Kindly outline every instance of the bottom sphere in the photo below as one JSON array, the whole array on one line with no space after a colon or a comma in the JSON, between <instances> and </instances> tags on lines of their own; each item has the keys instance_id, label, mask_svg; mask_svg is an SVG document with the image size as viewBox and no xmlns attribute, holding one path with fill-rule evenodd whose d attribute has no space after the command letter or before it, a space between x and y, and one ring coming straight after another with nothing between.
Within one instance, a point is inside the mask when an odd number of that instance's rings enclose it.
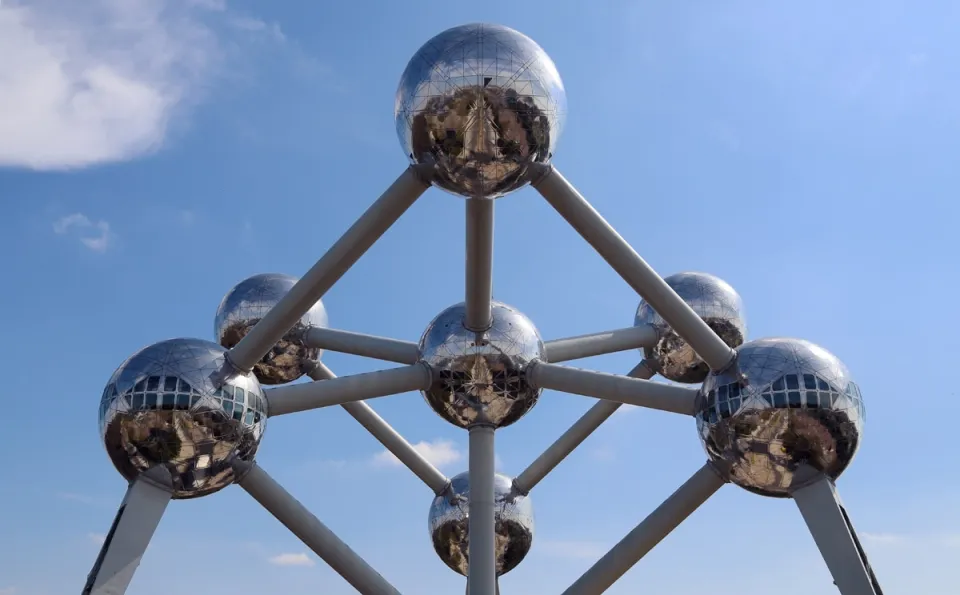
<instances>
[{"instance_id":1,"label":"bottom sphere","mask_svg":"<svg viewBox=\"0 0 960 595\"><path fill-rule=\"evenodd\" d=\"M100 430L107 452L118 471L130 482L152 467L163 467L169 472L173 483L173 497L179 499L193 498L216 492L234 481L233 461L236 457L247 462L253 460L266 423L266 406L262 389L253 374L238 374L225 360L226 349L211 342L193 339L172 339L146 347L132 356L116 370L105 388L100 405Z\"/></svg>"},{"instance_id":2,"label":"bottom sphere","mask_svg":"<svg viewBox=\"0 0 960 595\"><path fill-rule=\"evenodd\" d=\"M444 563L454 571L466 576L468 572L469 533L468 528L469 488L468 472L452 477L450 491L435 498L430 509L428 525L435 551ZM517 567L530 550L535 532L531 499L514 491L511 478L498 474L495 478L495 504L497 577L502 575Z\"/></svg>"}]
</instances>

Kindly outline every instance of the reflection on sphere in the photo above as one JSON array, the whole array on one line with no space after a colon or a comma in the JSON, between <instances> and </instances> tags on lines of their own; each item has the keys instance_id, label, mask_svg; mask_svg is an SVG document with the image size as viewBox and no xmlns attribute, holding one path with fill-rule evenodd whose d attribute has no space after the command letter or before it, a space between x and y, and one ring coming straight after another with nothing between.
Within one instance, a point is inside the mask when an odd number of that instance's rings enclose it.
<instances>
[{"instance_id":1,"label":"reflection on sphere","mask_svg":"<svg viewBox=\"0 0 960 595\"><path fill-rule=\"evenodd\" d=\"M726 344L733 348L740 346L745 340L747 331L742 300L735 290L723 280L705 273L687 272L665 277L664 281L713 329ZM703 382L709 372L709 368L686 341L680 337L648 303L641 301L635 319L635 326L648 325L656 329L659 339L652 349L643 349L644 358L656 363L660 376L676 382L693 384Z\"/></svg>"},{"instance_id":2,"label":"reflection on sphere","mask_svg":"<svg viewBox=\"0 0 960 595\"><path fill-rule=\"evenodd\" d=\"M264 395L255 375L238 373L225 359L225 349L211 342L195 339L172 339L149 346L134 354L116 370L105 388L100 405L100 430L107 452L118 471L129 481L156 465L165 467L173 478L174 498L183 499L207 495L225 487L235 480L231 464L235 457L248 462L253 461L265 427L267 413Z\"/></svg>"},{"instance_id":3,"label":"reflection on sphere","mask_svg":"<svg viewBox=\"0 0 960 595\"><path fill-rule=\"evenodd\" d=\"M290 290L298 281L295 277L279 274L259 274L242 281L227 293L218 308L215 320L215 336L218 343L228 349L234 347ZM327 315L322 302L318 300L292 328L254 367L254 373L262 384L271 385L284 384L296 380L308 372L319 359L321 354L319 349L306 347L301 340L302 332L311 327L327 327Z\"/></svg>"},{"instance_id":4,"label":"reflection on sphere","mask_svg":"<svg viewBox=\"0 0 960 595\"><path fill-rule=\"evenodd\" d=\"M408 63L398 88L395 106L397 132L404 151L413 164L434 164L434 185L455 194L475 198L497 198L521 187L530 181L528 169L532 163L549 163L561 130L566 111L566 99L562 81L551 59L533 40L514 30L499 25L470 24L452 28L439 34L422 46Z\"/></svg>"},{"instance_id":5,"label":"reflection on sphere","mask_svg":"<svg viewBox=\"0 0 960 595\"><path fill-rule=\"evenodd\" d=\"M466 428L476 424L504 427L517 421L536 404L541 391L529 383L526 372L530 362L544 359L544 346L539 334L529 319L515 309L498 302L492 302L492 328L480 333L468 330L464 325L465 305L461 303L446 309L431 322L420 341L421 359L431 367L433 378L432 387L422 392L430 407L447 421L459 427Z\"/></svg>"},{"instance_id":6,"label":"reflection on sphere","mask_svg":"<svg viewBox=\"0 0 960 595\"><path fill-rule=\"evenodd\" d=\"M468 571L469 534L468 530L469 486L468 473L463 473L451 479L451 490L435 498L430 509L428 525L435 551L444 563L454 571L466 576ZM495 534L497 576L501 576L518 566L530 550L534 534L534 524L532 506L530 498L513 491L511 479L498 473L495 477Z\"/></svg>"},{"instance_id":7,"label":"reflection on sphere","mask_svg":"<svg viewBox=\"0 0 960 595\"><path fill-rule=\"evenodd\" d=\"M710 374L701 388L697 409L697 426L706 451L711 459L729 464L731 481L750 491L766 496L785 497L811 480L796 473L803 464L836 480L848 466L859 448L864 416L864 407L860 391L842 362L826 350L809 342L795 339L773 338L748 342L738 348L735 362L722 372Z\"/></svg>"}]
</instances>

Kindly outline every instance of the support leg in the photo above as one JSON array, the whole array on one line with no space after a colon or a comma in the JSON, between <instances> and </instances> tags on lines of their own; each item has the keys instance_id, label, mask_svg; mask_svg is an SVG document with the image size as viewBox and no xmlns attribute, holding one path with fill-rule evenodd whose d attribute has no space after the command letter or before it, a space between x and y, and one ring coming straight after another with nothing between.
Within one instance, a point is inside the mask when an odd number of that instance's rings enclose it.
<instances>
[{"instance_id":1,"label":"support leg","mask_svg":"<svg viewBox=\"0 0 960 595\"><path fill-rule=\"evenodd\" d=\"M793 493L794 500L830 571L836 585L842 595L882 595L882 591L840 498L832 481L825 476L812 484L800 489Z\"/></svg>"},{"instance_id":2,"label":"support leg","mask_svg":"<svg viewBox=\"0 0 960 595\"><path fill-rule=\"evenodd\" d=\"M496 595L497 586L496 573L495 528L495 493L494 489L495 467L495 429L490 426L474 426L469 429L469 504L468 533L469 537L468 560L468 589L472 595Z\"/></svg>"},{"instance_id":3,"label":"support leg","mask_svg":"<svg viewBox=\"0 0 960 595\"><path fill-rule=\"evenodd\" d=\"M632 567L719 489L725 482L717 471L707 464L698 471L562 594L565 595L599 595L607 590Z\"/></svg>"},{"instance_id":4,"label":"support leg","mask_svg":"<svg viewBox=\"0 0 960 595\"><path fill-rule=\"evenodd\" d=\"M363 595L399 595L398 591L341 540L271 477L256 464L237 470L241 475L239 485L342 577Z\"/></svg>"},{"instance_id":5,"label":"support leg","mask_svg":"<svg viewBox=\"0 0 960 595\"><path fill-rule=\"evenodd\" d=\"M142 475L130 484L85 585L82 595L121 595L125 593L172 496L172 491L169 486L169 476L165 470L155 469Z\"/></svg>"}]
</instances>

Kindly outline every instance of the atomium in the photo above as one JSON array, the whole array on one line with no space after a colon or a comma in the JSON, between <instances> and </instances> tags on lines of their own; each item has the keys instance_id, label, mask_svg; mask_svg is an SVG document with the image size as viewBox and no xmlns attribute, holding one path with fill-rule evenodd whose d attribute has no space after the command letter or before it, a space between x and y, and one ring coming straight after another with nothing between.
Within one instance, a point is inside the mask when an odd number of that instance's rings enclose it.
<instances>
[{"instance_id":1,"label":"atomium","mask_svg":"<svg viewBox=\"0 0 960 595\"><path fill-rule=\"evenodd\" d=\"M225 360L226 350L216 344L196 339L172 339L146 347L127 359L114 373L106 385L100 404L100 430L108 455L122 476L131 481L151 467L161 466L169 472L173 481L173 498L184 499L207 495L226 487L234 480L233 458L252 462L267 423L264 393L254 375L237 373Z\"/></svg>"},{"instance_id":2,"label":"atomium","mask_svg":"<svg viewBox=\"0 0 960 595\"><path fill-rule=\"evenodd\" d=\"M566 115L566 96L560 76L552 60L533 40L516 31L499 25L469 24L448 29L431 39L416 52L403 73L396 97L395 117L398 137L411 163L432 165L434 170L433 184L452 193L471 198L495 198L503 196L531 182L529 165L548 163L552 157Z\"/></svg>"},{"instance_id":3,"label":"atomium","mask_svg":"<svg viewBox=\"0 0 960 595\"><path fill-rule=\"evenodd\" d=\"M527 317L505 304L492 302L492 326L484 332L470 331L464 325L465 305L461 303L444 310L428 326L420 341L421 359L434 370L434 382L429 389L422 391L427 402L442 418L459 427L466 428L476 424L504 427L515 422L528 412L539 400L540 390L530 384L524 372L531 363L544 358L544 345L537 330Z\"/></svg>"},{"instance_id":4,"label":"atomium","mask_svg":"<svg viewBox=\"0 0 960 595\"><path fill-rule=\"evenodd\" d=\"M688 272L671 275L663 280L708 324L727 345L736 348L744 342L747 331L741 298L731 286L717 277L703 273ZM688 343L676 333L648 303L641 301L635 317L635 325L651 326L658 332L658 342L652 347L643 349L644 356L656 369L658 373L669 380L682 383L701 383L708 376L709 368Z\"/></svg>"},{"instance_id":5,"label":"atomium","mask_svg":"<svg viewBox=\"0 0 960 595\"><path fill-rule=\"evenodd\" d=\"M787 497L811 480L795 473L804 464L836 480L847 467L858 451L864 416L864 407L860 392L843 363L825 349L806 341L782 338L770 338L749 342L738 347L735 363L723 371L710 374L702 386L696 416L698 429L706 451L711 459L728 463L730 480L745 489L766 496Z\"/></svg>"},{"instance_id":6,"label":"atomium","mask_svg":"<svg viewBox=\"0 0 960 595\"><path fill-rule=\"evenodd\" d=\"M240 282L225 295L218 308L215 319L215 339L219 344L228 349L239 343L247 333L298 281L295 277L278 274L259 274ZM321 350L304 346L302 338L303 332L311 327L327 327L327 315L322 302L317 301L270 351L255 364L253 371L261 383L268 385L284 384L295 380L307 373L320 358Z\"/></svg>"},{"instance_id":7,"label":"atomium","mask_svg":"<svg viewBox=\"0 0 960 595\"><path fill-rule=\"evenodd\" d=\"M815 344L795 339L763 339L748 341L742 299L728 283L702 272L660 277L556 169L551 160L566 114L566 94L554 63L536 43L516 31L498 25L474 24L449 29L427 42L408 63L397 92L394 115L399 138L410 164L391 186L301 279L275 274L251 276L230 290L219 304L214 325L216 343L193 339L166 340L138 351L115 371L101 397L100 430L109 457L129 487L83 591L89 595L120 595L125 591L170 500L207 496L235 482L363 595L398 595L399 591L280 486L255 460L267 418L339 405L434 492L428 523L434 551L448 567L467 577L469 595L499 595L498 577L517 568L535 544L530 492L624 403L693 417L708 459L664 502L565 591L565 595L601 594L727 482L759 495L794 499L842 595L883 595L834 486L860 448L865 413L861 392L840 360ZM545 341L529 318L492 297L494 200L529 184L591 245L642 299L631 327ZM465 301L444 310L428 324L418 343L329 328L321 298L430 185L467 198ZM514 479L496 473L495 432L516 423L538 403L546 389L594 397L598 402ZM443 420L469 432L469 471L449 479L363 401L418 392ZM616 375L564 366L563 362L640 349L644 359L628 374ZM320 359L325 350L390 361L393 367L339 378ZM571 515L589 508L576 501ZM670 383L652 381L657 372ZM330 489L351 488L331 481Z\"/></svg>"},{"instance_id":8,"label":"atomium","mask_svg":"<svg viewBox=\"0 0 960 595\"><path fill-rule=\"evenodd\" d=\"M466 576L469 568L469 480L468 473L461 473L451 479L450 490L436 497L429 510L428 526L434 549L443 562L454 571ZM512 479L498 473L495 477L494 490L497 576L502 576L517 567L531 549L534 535L534 520L531 499L527 496L519 493L514 489Z\"/></svg>"}]
</instances>

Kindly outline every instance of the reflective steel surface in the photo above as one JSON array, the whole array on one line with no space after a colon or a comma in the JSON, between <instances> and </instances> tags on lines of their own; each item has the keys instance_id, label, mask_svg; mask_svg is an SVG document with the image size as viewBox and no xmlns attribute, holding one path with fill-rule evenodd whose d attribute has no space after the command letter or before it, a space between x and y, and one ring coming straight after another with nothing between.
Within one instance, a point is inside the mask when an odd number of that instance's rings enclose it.
<instances>
[{"instance_id":1,"label":"reflective steel surface","mask_svg":"<svg viewBox=\"0 0 960 595\"><path fill-rule=\"evenodd\" d=\"M566 112L566 95L558 71L549 56L531 39L516 31L503 26L487 24L469 24L452 28L437 35L421 47L409 62L401 78L395 102L395 118L398 137L406 155L413 164L432 164L435 169L434 185L461 196L479 198L500 197L529 183L528 165L550 161L563 125Z\"/></svg>"},{"instance_id":2,"label":"reflective steel surface","mask_svg":"<svg viewBox=\"0 0 960 595\"><path fill-rule=\"evenodd\" d=\"M195 339L172 339L146 347L132 356L115 371L103 393L100 406L100 430L108 454L119 472L130 481L151 467L161 465L167 468L173 478L174 498L183 499L207 495L228 486L234 479L231 463L236 456L245 461L253 461L266 424L266 405L261 387L253 374L239 374L225 360L226 350L211 342Z\"/></svg>"},{"instance_id":3,"label":"reflective steel surface","mask_svg":"<svg viewBox=\"0 0 960 595\"><path fill-rule=\"evenodd\" d=\"M694 272L683 272L664 278L665 282L716 332L727 345L734 348L744 343L747 332L743 304L739 294L726 282L709 274ZM669 327L647 302L641 301L635 316L635 326L650 325L658 331L659 340L653 348L643 350L644 358L655 363L661 376L673 381L683 383L700 383L708 376L709 368L687 343Z\"/></svg>"},{"instance_id":4,"label":"reflective steel surface","mask_svg":"<svg viewBox=\"0 0 960 595\"><path fill-rule=\"evenodd\" d=\"M469 485L468 472L452 477L450 491L435 498L430 508L428 526L435 551L444 563L454 571L466 576L468 571L469 534L468 529ZM495 478L495 518L497 575L501 576L518 566L530 550L534 534L534 520L530 498L513 491L511 478L498 474Z\"/></svg>"},{"instance_id":5,"label":"reflective steel surface","mask_svg":"<svg viewBox=\"0 0 960 595\"><path fill-rule=\"evenodd\" d=\"M823 348L801 339L772 338L748 342L738 348L735 363L721 373L711 373L703 384L698 400L697 424L701 439L710 458L730 463L730 480L750 491L766 496L787 497L791 491L807 485L811 480L794 477L798 468L805 464L835 479L840 476L853 459L860 443L865 411L860 391L842 362Z\"/></svg>"},{"instance_id":6,"label":"reflective steel surface","mask_svg":"<svg viewBox=\"0 0 960 595\"><path fill-rule=\"evenodd\" d=\"M280 274L259 274L251 277L241 282L228 292L221 302L215 318L215 336L218 343L229 349L236 345L249 331L281 298L285 296L298 280L294 277ZM262 384L273 385L288 383L296 380L313 368L311 364L319 360L321 353L319 349L306 347L302 341L302 333L309 327L326 327L328 322L327 315L322 302L318 301L278 343L254 366L254 372Z\"/></svg>"},{"instance_id":7,"label":"reflective steel surface","mask_svg":"<svg viewBox=\"0 0 960 595\"><path fill-rule=\"evenodd\" d=\"M491 329L481 333L467 330L464 326L465 305L461 303L446 309L431 322L420 341L421 358L433 370L433 386L423 393L429 405L444 419L459 427L466 428L478 423L504 427L518 420L536 404L541 391L529 384L525 371L532 361L544 359L545 351L540 335L530 320L512 307L493 301Z\"/></svg>"}]
</instances>

